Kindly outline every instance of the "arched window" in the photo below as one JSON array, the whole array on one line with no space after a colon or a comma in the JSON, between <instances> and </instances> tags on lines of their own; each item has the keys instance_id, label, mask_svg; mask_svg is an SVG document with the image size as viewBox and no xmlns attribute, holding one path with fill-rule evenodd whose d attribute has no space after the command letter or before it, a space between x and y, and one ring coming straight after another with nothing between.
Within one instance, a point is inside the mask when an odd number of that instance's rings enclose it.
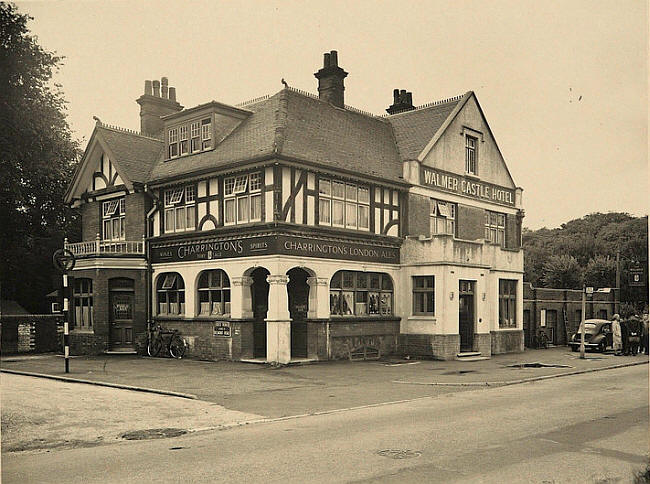
<instances>
[{"instance_id":1,"label":"arched window","mask_svg":"<svg viewBox=\"0 0 650 484\"><path fill-rule=\"evenodd\" d=\"M158 315L182 315L185 311L185 305L184 282L180 274L176 273L164 273L159 276L157 284Z\"/></svg>"},{"instance_id":2,"label":"arched window","mask_svg":"<svg viewBox=\"0 0 650 484\"><path fill-rule=\"evenodd\" d=\"M390 276L384 273L378 273L347 271L338 271L332 278L330 285L330 315L355 316L378 315L388 316L393 314L393 285Z\"/></svg>"},{"instance_id":3,"label":"arched window","mask_svg":"<svg viewBox=\"0 0 650 484\"><path fill-rule=\"evenodd\" d=\"M203 316L209 315L220 316L226 316L230 315L230 282L226 273L220 269L208 270L201 272L198 285L199 307L199 314Z\"/></svg>"}]
</instances>

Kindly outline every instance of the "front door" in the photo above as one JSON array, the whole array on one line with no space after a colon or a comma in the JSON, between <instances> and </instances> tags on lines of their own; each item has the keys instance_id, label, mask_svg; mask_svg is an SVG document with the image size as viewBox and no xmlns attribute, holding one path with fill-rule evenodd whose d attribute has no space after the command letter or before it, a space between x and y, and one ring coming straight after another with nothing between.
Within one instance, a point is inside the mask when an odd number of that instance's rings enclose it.
<instances>
[{"instance_id":1,"label":"front door","mask_svg":"<svg viewBox=\"0 0 650 484\"><path fill-rule=\"evenodd\" d=\"M134 349L133 334L133 328L134 296L133 292L123 292L111 291L110 296L110 350L130 350Z\"/></svg>"},{"instance_id":2,"label":"front door","mask_svg":"<svg viewBox=\"0 0 650 484\"><path fill-rule=\"evenodd\" d=\"M474 281L460 281L459 282L459 321L460 351L471 351L473 348L474 322Z\"/></svg>"},{"instance_id":3,"label":"front door","mask_svg":"<svg viewBox=\"0 0 650 484\"><path fill-rule=\"evenodd\" d=\"M307 324L306 320L308 311L309 287L307 283L307 279L309 275L305 270L299 268L295 268L288 271L289 281L287 285L288 303L291 320L291 358L307 358Z\"/></svg>"}]
</instances>

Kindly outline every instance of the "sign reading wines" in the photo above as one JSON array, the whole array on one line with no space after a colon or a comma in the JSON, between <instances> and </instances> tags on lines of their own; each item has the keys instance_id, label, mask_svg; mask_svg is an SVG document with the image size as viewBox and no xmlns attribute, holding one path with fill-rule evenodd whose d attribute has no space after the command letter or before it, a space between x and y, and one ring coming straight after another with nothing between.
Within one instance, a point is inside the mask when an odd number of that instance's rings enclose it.
<instances>
[{"instance_id":1,"label":"sign reading wines","mask_svg":"<svg viewBox=\"0 0 650 484\"><path fill-rule=\"evenodd\" d=\"M477 181L471 178L421 166L420 181L424 185L438 188L453 193L481 200L489 201L495 203L510 206L515 206L515 190L488 183Z\"/></svg>"},{"instance_id":2,"label":"sign reading wines","mask_svg":"<svg viewBox=\"0 0 650 484\"><path fill-rule=\"evenodd\" d=\"M152 244L151 253L152 262L156 263L220 259L275 254L305 256L309 257L397 264L400 262L399 248L370 243L324 239L314 237L283 234L263 236L221 239L217 238L166 244Z\"/></svg>"}]
</instances>

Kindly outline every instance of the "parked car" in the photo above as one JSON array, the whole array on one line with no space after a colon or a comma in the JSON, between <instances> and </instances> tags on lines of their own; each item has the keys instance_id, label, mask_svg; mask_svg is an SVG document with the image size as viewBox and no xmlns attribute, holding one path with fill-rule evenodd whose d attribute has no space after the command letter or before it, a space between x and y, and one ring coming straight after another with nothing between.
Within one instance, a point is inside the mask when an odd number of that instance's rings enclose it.
<instances>
[{"instance_id":1,"label":"parked car","mask_svg":"<svg viewBox=\"0 0 650 484\"><path fill-rule=\"evenodd\" d=\"M591 349L603 352L613 347L613 342L611 321L599 319L589 319L585 321L585 349ZM579 351L580 347L581 333L581 326L577 332L573 334L569 343L573 351Z\"/></svg>"}]
</instances>

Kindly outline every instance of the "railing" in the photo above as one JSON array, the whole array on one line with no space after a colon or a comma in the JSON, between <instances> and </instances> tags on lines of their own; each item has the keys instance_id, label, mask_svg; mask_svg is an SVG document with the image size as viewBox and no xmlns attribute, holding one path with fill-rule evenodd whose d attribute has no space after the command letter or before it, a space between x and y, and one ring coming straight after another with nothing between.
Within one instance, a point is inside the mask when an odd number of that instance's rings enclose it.
<instances>
[{"instance_id":1,"label":"railing","mask_svg":"<svg viewBox=\"0 0 650 484\"><path fill-rule=\"evenodd\" d=\"M98 238L94 241L90 241L75 243L68 243L66 238L64 244L64 248L72 252L77 257L103 256L108 255L145 255L145 243L144 239L137 241L132 241L116 240L118 241L102 240Z\"/></svg>"}]
</instances>

